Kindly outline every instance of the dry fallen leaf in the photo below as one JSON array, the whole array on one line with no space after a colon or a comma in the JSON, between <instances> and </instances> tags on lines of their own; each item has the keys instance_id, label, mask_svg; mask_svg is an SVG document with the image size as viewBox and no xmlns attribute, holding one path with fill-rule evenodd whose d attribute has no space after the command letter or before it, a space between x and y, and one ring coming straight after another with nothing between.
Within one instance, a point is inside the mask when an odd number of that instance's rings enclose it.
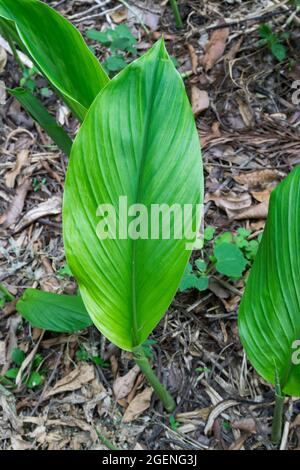
<instances>
[{"instance_id":1,"label":"dry fallen leaf","mask_svg":"<svg viewBox=\"0 0 300 470\"><path fill-rule=\"evenodd\" d=\"M251 207L240 213L235 215L233 218L236 220L253 219L266 219L268 214L268 211L269 201L263 201L263 202Z\"/></svg>"},{"instance_id":2,"label":"dry fallen leaf","mask_svg":"<svg viewBox=\"0 0 300 470\"><path fill-rule=\"evenodd\" d=\"M149 27L151 31L156 31L158 28L162 12L162 10L157 3L155 7L156 11L137 6L137 2L133 2L130 6L130 10L128 10L127 17L127 21L126 23L130 26L139 23L144 26Z\"/></svg>"},{"instance_id":3,"label":"dry fallen leaf","mask_svg":"<svg viewBox=\"0 0 300 470\"><path fill-rule=\"evenodd\" d=\"M22 422L17 415L14 395L10 392L4 387L0 383L0 408L3 421L10 423L12 429L18 433L22 432Z\"/></svg>"},{"instance_id":4,"label":"dry fallen leaf","mask_svg":"<svg viewBox=\"0 0 300 470\"><path fill-rule=\"evenodd\" d=\"M248 188L264 187L272 183L277 182L285 176L283 173L277 170L263 169L265 170L260 170L243 173L239 175L233 176L233 178L237 183L247 187Z\"/></svg>"},{"instance_id":5,"label":"dry fallen leaf","mask_svg":"<svg viewBox=\"0 0 300 470\"><path fill-rule=\"evenodd\" d=\"M1 228L7 228L11 226L16 223L20 216L23 209L26 196L31 186L31 182L29 178L26 178L18 187L15 195L12 201L5 212L0 216L0 224Z\"/></svg>"},{"instance_id":6,"label":"dry fallen leaf","mask_svg":"<svg viewBox=\"0 0 300 470\"><path fill-rule=\"evenodd\" d=\"M175 419L176 417L176 421L183 423L188 422L193 419L201 419L206 420L210 414L211 408L207 407L206 408L194 409L196 410L176 414Z\"/></svg>"},{"instance_id":7,"label":"dry fallen leaf","mask_svg":"<svg viewBox=\"0 0 300 470\"><path fill-rule=\"evenodd\" d=\"M15 450L31 450L34 444L23 440L21 436L11 436L11 441L12 449Z\"/></svg>"},{"instance_id":8,"label":"dry fallen leaf","mask_svg":"<svg viewBox=\"0 0 300 470\"><path fill-rule=\"evenodd\" d=\"M6 345L5 341L0 341L0 366L4 365L6 361Z\"/></svg>"},{"instance_id":9,"label":"dry fallen leaf","mask_svg":"<svg viewBox=\"0 0 300 470\"><path fill-rule=\"evenodd\" d=\"M224 27L217 30L213 32L209 41L206 47L206 51L204 56L202 60L202 63L206 72L212 69L214 65L222 56L224 52L226 46L226 42L229 35L229 28Z\"/></svg>"},{"instance_id":10,"label":"dry fallen leaf","mask_svg":"<svg viewBox=\"0 0 300 470\"><path fill-rule=\"evenodd\" d=\"M271 190L272 192L272 188L270 188L260 191L252 191L251 194L253 198L259 202L269 201Z\"/></svg>"},{"instance_id":11,"label":"dry fallen leaf","mask_svg":"<svg viewBox=\"0 0 300 470\"><path fill-rule=\"evenodd\" d=\"M51 390L50 390L45 394L44 399L46 399L52 396L57 394L76 390L81 388L85 384L92 381L95 377L95 373L93 365L88 364L81 362L79 366L67 375L58 381Z\"/></svg>"},{"instance_id":12,"label":"dry fallen leaf","mask_svg":"<svg viewBox=\"0 0 300 470\"><path fill-rule=\"evenodd\" d=\"M232 423L232 427L248 433L256 433L257 431L256 427L256 423L254 419L252 418L244 418L242 419L233 421Z\"/></svg>"},{"instance_id":13,"label":"dry fallen leaf","mask_svg":"<svg viewBox=\"0 0 300 470\"><path fill-rule=\"evenodd\" d=\"M0 105L5 105L6 101L6 86L4 81L0 80Z\"/></svg>"},{"instance_id":14,"label":"dry fallen leaf","mask_svg":"<svg viewBox=\"0 0 300 470\"><path fill-rule=\"evenodd\" d=\"M53 196L44 202L41 203L35 207L29 210L22 218L19 222L14 229L15 233L21 230L32 223L40 218L44 217L48 215L56 215L61 213L61 197L57 196Z\"/></svg>"},{"instance_id":15,"label":"dry fallen leaf","mask_svg":"<svg viewBox=\"0 0 300 470\"><path fill-rule=\"evenodd\" d=\"M18 153L16 162L14 168L10 171L5 174L5 183L8 188L13 188L15 184L16 177L19 175L22 168L26 163L28 159L29 152L27 149L23 149Z\"/></svg>"},{"instance_id":16,"label":"dry fallen leaf","mask_svg":"<svg viewBox=\"0 0 300 470\"><path fill-rule=\"evenodd\" d=\"M240 450L243 448L245 442L248 438L250 435L250 433L246 433L248 432L242 434L229 446L229 450L231 451L235 451Z\"/></svg>"},{"instance_id":17,"label":"dry fallen leaf","mask_svg":"<svg viewBox=\"0 0 300 470\"><path fill-rule=\"evenodd\" d=\"M249 104L238 98L237 101L239 107L239 111L246 126L249 127L253 124L253 120L254 118L252 110Z\"/></svg>"},{"instance_id":18,"label":"dry fallen leaf","mask_svg":"<svg viewBox=\"0 0 300 470\"><path fill-rule=\"evenodd\" d=\"M223 301L223 300L228 298L230 296L229 291L220 284L217 279L210 277L209 280L209 288L217 297Z\"/></svg>"},{"instance_id":19,"label":"dry fallen leaf","mask_svg":"<svg viewBox=\"0 0 300 470\"><path fill-rule=\"evenodd\" d=\"M244 40L244 38L242 35L232 46L229 50L225 57L228 61L234 60L234 59L239 51L242 44Z\"/></svg>"},{"instance_id":20,"label":"dry fallen leaf","mask_svg":"<svg viewBox=\"0 0 300 470\"><path fill-rule=\"evenodd\" d=\"M211 411L205 426L204 433L206 435L208 435L212 433L214 423L218 416L219 416L226 410L231 407L238 405L239 403L238 401L230 399L221 402L216 405Z\"/></svg>"},{"instance_id":21,"label":"dry fallen leaf","mask_svg":"<svg viewBox=\"0 0 300 470\"><path fill-rule=\"evenodd\" d=\"M133 421L134 420L139 416L146 410L149 408L153 391L152 387L147 387L132 400L125 412L122 420L124 423L128 423Z\"/></svg>"},{"instance_id":22,"label":"dry fallen leaf","mask_svg":"<svg viewBox=\"0 0 300 470\"><path fill-rule=\"evenodd\" d=\"M122 399L128 396L134 386L137 376L141 370L139 368L136 364L127 374L121 377L118 377L115 381L113 385L113 390L115 397L117 401Z\"/></svg>"},{"instance_id":23,"label":"dry fallen leaf","mask_svg":"<svg viewBox=\"0 0 300 470\"><path fill-rule=\"evenodd\" d=\"M128 9L126 8L122 8L120 9L115 11L111 13L110 14L111 18L113 19L114 23L118 24L127 19L128 13Z\"/></svg>"},{"instance_id":24,"label":"dry fallen leaf","mask_svg":"<svg viewBox=\"0 0 300 470\"><path fill-rule=\"evenodd\" d=\"M237 195L233 193L229 194L225 194L219 191L214 192L216 193L209 193L206 195L205 202L212 201L219 207L224 210L229 218L237 218L235 217L246 209L250 208L252 201L251 197L248 193L244 193Z\"/></svg>"},{"instance_id":25,"label":"dry fallen leaf","mask_svg":"<svg viewBox=\"0 0 300 470\"><path fill-rule=\"evenodd\" d=\"M192 71L195 75L197 73L198 61L198 57L196 53L195 48L190 44L188 44L188 48L191 60Z\"/></svg>"},{"instance_id":26,"label":"dry fallen leaf","mask_svg":"<svg viewBox=\"0 0 300 470\"><path fill-rule=\"evenodd\" d=\"M1 74L4 70L7 62L7 54L4 48L0 45L0 72Z\"/></svg>"},{"instance_id":27,"label":"dry fallen leaf","mask_svg":"<svg viewBox=\"0 0 300 470\"><path fill-rule=\"evenodd\" d=\"M191 92L191 96L192 108L194 115L197 116L203 111L209 107L209 98L208 94L205 90L201 90L197 87L196 86L192 86Z\"/></svg>"}]
</instances>

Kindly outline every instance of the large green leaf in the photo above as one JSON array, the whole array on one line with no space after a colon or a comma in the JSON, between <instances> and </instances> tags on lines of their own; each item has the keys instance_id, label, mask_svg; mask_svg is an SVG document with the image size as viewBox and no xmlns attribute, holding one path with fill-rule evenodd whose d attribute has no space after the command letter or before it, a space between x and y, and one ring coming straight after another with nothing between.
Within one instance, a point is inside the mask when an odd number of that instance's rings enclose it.
<instances>
[{"instance_id":1,"label":"large green leaf","mask_svg":"<svg viewBox=\"0 0 300 470\"><path fill-rule=\"evenodd\" d=\"M137 203L143 204L149 209L151 204L194 204L202 202L203 182L199 141L190 105L185 92L184 85L165 49L164 44L161 40L145 55L131 64L109 83L95 100L73 145L65 186L63 213L64 241L68 263L78 282L84 303L96 326L113 342L124 349L131 350L144 341L167 309L177 289L191 253L185 249L186 239L162 239L161 229L158 239L99 239L95 230L100 219L96 214L99 204L111 204L117 209L120 196L128 196L128 207ZM129 228L119 218L118 208L117 220L122 228Z\"/></svg>"},{"instance_id":2,"label":"large green leaf","mask_svg":"<svg viewBox=\"0 0 300 470\"><path fill-rule=\"evenodd\" d=\"M56 332L75 332L90 326L92 322L85 308L80 296L61 295L42 291L35 289L27 288L16 306L18 312L35 327Z\"/></svg>"},{"instance_id":3,"label":"large green leaf","mask_svg":"<svg viewBox=\"0 0 300 470\"><path fill-rule=\"evenodd\" d=\"M300 165L273 191L271 198L268 219L260 247L249 277L239 312L239 330L242 342L248 356L255 369L267 380L274 384L277 371L283 393L300 397L300 364L294 363L296 341L300 339Z\"/></svg>"},{"instance_id":4,"label":"large green leaf","mask_svg":"<svg viewBox=\"0 0 300 470\"><path fill-rule=\"evenodd\" d=\"M15 22L17 31L27 51L42 72L63 97L66 102L82 121L87 110L101 89L105 86L108 81L107 75L96 58L87 46L78 30L58 13L46 4L37 0L0 0L0 16L8 20Z\"/></svg>"},{"instance_id":5,"label":"large green leaf","mask_svg":"<svg viewBox=\"0 0 300 470\"><path fill-rule=\"evenodd\" d=\"M53 140L62 151L69 155L71 150L72 141L68 135L64 130L55 120L49 113L47 109L43 105L30 91L23 88L16 88L14 89L8 89L9 93L15 97L21 104L24 108L38 123L47 133Z\"/></svg>"}]
</instances>

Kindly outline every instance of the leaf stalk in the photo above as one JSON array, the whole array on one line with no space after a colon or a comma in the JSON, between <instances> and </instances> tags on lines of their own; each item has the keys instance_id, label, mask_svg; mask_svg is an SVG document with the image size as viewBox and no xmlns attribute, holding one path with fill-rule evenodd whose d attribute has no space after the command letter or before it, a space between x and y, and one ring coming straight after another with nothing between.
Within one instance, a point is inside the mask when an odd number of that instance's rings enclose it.
<instances>
[{"instance_id":1,"label":"leaf stalk","mask_svg":"<svg viewBox=\"0 0 300 470\"><path fill-rule=\"evenodd\" d=\"M176 26L179 28L183 28L183 24L181 16L179 10L177 2L177 0L170 0L171 7L175 18Z\"/></svg>"},{"instance_id":2,"label":"leaf stalk","mask_svg":"<svg viewBox=\"0 0 300 470\"><path fill-rule=\"evenodd\" d=\"M140 368L142 372L145 376L154 390L156 394L163 404L164 408L171 413L175 408L176 404L173 398L162 383L161 383L156 375L153 371L151 366L146 356L142 346L137 346L133 351L134 360Z\"/></svg>"},{"instance_id":3,"label":"leaf stalk","mask_svg":"<svg viewBox=\"0 0 300 470\"><path fill-rule=\"evenodd\" d=\"M272 428L271 440L274 445L278 445L280 443L282 435L282 429L283 415L285 396L281 393L281 389L277 387L276 386L275 401L274 415L273 419Z\"/></svg>"}]
</instances>

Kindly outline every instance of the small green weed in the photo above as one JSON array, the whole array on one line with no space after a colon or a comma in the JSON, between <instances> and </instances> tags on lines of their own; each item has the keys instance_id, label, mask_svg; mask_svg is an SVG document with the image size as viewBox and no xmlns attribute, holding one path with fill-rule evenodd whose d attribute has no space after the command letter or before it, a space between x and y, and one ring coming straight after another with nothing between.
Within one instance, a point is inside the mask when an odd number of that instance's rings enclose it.
<instances>
[{"instance_id":1,"label":"small green weed","mask_svg":"<svg viewBox=\"0 0 300 470\"><path fill-rule=\"evenodd\" d=\"M2 376L0 376L0 384L10 388L15 388L15 380L23 363L25 359L25 353L19 348L15 348L12 352L11 356L11 360L13 364L13 367L7 370L7 372ZM43 361L43 356L37 353L33 359L31 372L26 376L24 376L23 381L27 388L32 389L42 384L44 380L44 374L48 371L44 370L38 370L40 366Z\"/></svg>"},{"instance_id":2,"label":"small green weed","mask_svg":"<svg viewBox=\"0 0 300 470\"><path fill-rule=\"evenodd\" d=\"M109 49L111 55L103 62L103 66L111 76L126 67L127 62L130 57L135 58L137 55L137 49L134 47L137 41L128 26L124 24L122 24L113 29L110 28L104 31L99 31L95 29L91 29L86 32L86 36L90 39L100 43Z\"/></svg>"},{"instance_id":3,"label":"small green weed","mask_svg":"<svg viewBox=\"0 0 300 470\"><path fill-rule=\"evenodd\" d=\"M280 62L287 58L287 50L285 44L284 44L289 37L289 33L287 32L279 33L273 32L272 28L266 23L260 25L259 29L259 33L261 38L260 43L262 45L266 45L274 57Z\"/></svg>"},{"instance_id":4,"label":"small green weed","mask_svg":"<svg viewBox=\"0 0 300 470\"><path fill-rule=\"evenodd\" d=\"M96 365L98 365L103 368L107 368L109 367L109 363L99 356L93 356L83 347L85 346L80 345L78 350L77 350L75 355L77 362L81 361L88 362L90 361Z\"/></svg>"},{"instance_id":5,"label":"small green weed","mask_svg":"<svg viewBox=\"0 0 300 470\"><path fill-rule=\"evenodd\" d=\"M215 228L211 227L207 227L204 232L204 245L201 251L202 257L194 261L194 265L188 264L181 283L179 290L184 292L188 289L193 288L203 291L208 288L210 275L217 273L226 276L233 281L241 278L247 266L251 266L255 258L258 248L260 239L254 240L247 240L251 232L241 227L234 233L228 231L214 238L215 234Z\"/></svg>"}]
</instances>

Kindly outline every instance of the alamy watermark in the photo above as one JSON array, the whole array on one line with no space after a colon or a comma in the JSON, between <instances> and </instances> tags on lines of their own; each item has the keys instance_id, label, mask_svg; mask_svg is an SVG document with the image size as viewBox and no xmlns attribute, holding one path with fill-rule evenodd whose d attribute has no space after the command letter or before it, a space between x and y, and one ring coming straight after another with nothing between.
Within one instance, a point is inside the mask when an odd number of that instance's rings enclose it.
<instances>
[{"instance_id":1,"label":"alamy watermark","mask_svg":"<svg viewBox=\"0 0 300 470\"><path fill-rule=\"evenodd\" d=\"M292 357L292 364L295 365L300 365L300 340L295 340L292 345L293 352Z\"/></svg>"},{"instance_id":2,"label":"alamy watermark","mask_svg":"<svg viewBox=\"0 0 300 470\"><path fill-rule=\"evenodd\" d=\"M292 103L295 105L299 105L300 103L300 80L297 80L292 83L292 89L294 89L295 90L292 95Z\"/></svg>"},{"instance_id":3,"label":"alamy watermark","mask_svg":"<svg viewBox=\"0 0 300 470\"><path fill-rule=\"evenodd\" d=\"M187 250L198 249L202 247L202 241L199 231L200 224L203 212L203 204L182 204L176 203L169 205L164 203L147 205L141 204L128 204L128 200L127 196L120 196L117 207L111 204L99 204L96 214L100 219L97 225L96 232L98 237L102 240L109 239L156 240L185 240L185 246Z\"/></svg>"}]
</instances>

